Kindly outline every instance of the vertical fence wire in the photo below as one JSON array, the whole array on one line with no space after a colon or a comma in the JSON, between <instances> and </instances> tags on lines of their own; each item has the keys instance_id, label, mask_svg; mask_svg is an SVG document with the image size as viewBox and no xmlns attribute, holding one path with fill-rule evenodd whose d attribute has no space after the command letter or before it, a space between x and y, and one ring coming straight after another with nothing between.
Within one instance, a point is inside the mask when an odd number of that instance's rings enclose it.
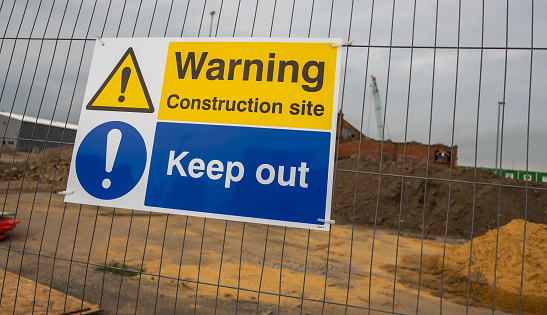
<instances>
[{"instance_id":1,"label":"vertical fence wire","mask_svg":"<svg viewBox=\"0 0 547 315\"><path fill-rule=\"evenodd\" d=\"M498 260L499 242L501 221L500 223L502 200L502 172L499 172L498 181L499 181L498 190L496 232L495 258L494 265L494 273L492 301L492 315L495 311L496 295L497 274L498 268ZM506 13L505 17L506 21L505 36L504 64L503 87L502 101L505 105L507 86L508 51L509 43L509 0L506 0ZM502 169L503 165L502 163L503 159L504 127L505 106L503 104L501 112L501 122L500 143L499 148L500 152L499 161L496 155L496 163L499 163L499 168ZM499 146L497 142L495 146Z\"/></svg>"},{"instance_id":2,"label":"vertical fence wire","mask_svg":"<svg viewBox=\"0 0 547 315\"><path fill-rule=\"evenodd\" d=\"M447 204L446 219L444 237L441 270L440 311L441 315L443 311L443 302L442 295L443 297L444 278L445 274L444 273L445 267L449 225L451 201L452 194L453 174L454 169L452 162L450 165ZM456 54L455 77L454 95L451 136L451 148L454 148L455 129L456 121L456 114L459 78L460 54L459 45L460 47L461 17L461 0L458 3L458 22L457 47Z\"/></svg>"},{"instance_id":3,"label":"vertical fence wire","mask_svg":"<svg viewBox=\"0 0 547 315\"><path fill-rule=\"evenodd\" d=\"M420 246L419 274L418 277L418 290L416 306L416 312L419 313L419 306L421 289L424 254L424 235L426 218L427 202L426 204L429 179L430 165L429 158L426 162L425 176L424 180L425 184L424 189L424 199L422 211L422 224ZM435 28L434 37L432 77L431 82L432 82L429 114L427 156L430 156L432 133L433 109L434 92L435 82L435 68L437 52L437 41L438 23L439 5L439 1L437 0L435 6Z\"/></svg>"},{"instance_id":4,"label":"vertical fence wire","mask_svg":"<svg viewBox=\"0 0 547 315\"><path fill-rule=\"evenodd\" d=\"M331 244L332 230L329 230L328 235L325 268L325 272L323 292L323 299L321 307L321 314L323 314L325 310L326 299L327 285L329 268L330 250ZM331 36L332 26L332 21L334 9L334 0L332 0L331 4L329 25L327 38ZM296 0L293 0L293 11L291 14L291 27L294 15L294 5ZM336 186L336 172L335 171L333 182ZM341 122L341 118L338 119L338 124L342 123ZM334 203L334 199L331 203L331 207ZM336 157L338 156L338 152L336 152ZM289 38L290 34L291 29L289 31ZM339 138L338 140L338 146L339 144ZM343 102L341 106L343 107Z\"/></svg>"},{"instance_id":5,"label":"vertical fence wire","mask_svg":"<svg viewBox=\"0 0 547 315\"><path fill-rule=\"evenodd\" d=\"M530 43L531 47L530 54L530 65L529 72L527 112L526 141L526 173L528 173L529 167L530 138L530 128L532 88L533 77L534 45L534 1L532 0L531 4L530 29ZM520 283L519 304L519 313L522 313L523 297L524 272L526 249L527 223L529 184L526 180L525 187L525 194L524 215L522 254Z\"/></svg>"},{"instance_id":6,"label":"vertical fence wire","mask_svg":"<svg viewBox=\"0 0 547 315\"><path fill-rule=\"evenodd\" d=\"M469 245L470 244L467 279L466 302L466 314L469 314L470 291L471 283L471 268L473 251L474 229L476 210L477 184L477 168L478 154L479 132L480 109L481 107L482 77L484 50L481 48L480 53L478 87L476 125L475 130L474 153L473 191L471 224L470 239ZM481 9L481 47L484 47L484 34L485 6L483 1Z\"/></svg>"}]
</instances>

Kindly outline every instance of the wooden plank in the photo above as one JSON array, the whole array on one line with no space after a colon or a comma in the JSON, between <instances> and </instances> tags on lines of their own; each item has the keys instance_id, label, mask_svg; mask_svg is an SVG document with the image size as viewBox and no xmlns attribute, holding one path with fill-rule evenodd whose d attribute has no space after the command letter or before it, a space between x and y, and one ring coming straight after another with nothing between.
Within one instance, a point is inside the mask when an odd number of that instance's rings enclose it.
<instances>
[{"instance_id":1,"label":"wooden plank","mask_svg":"<svg viewBox=\"0 0 547 315\"><path fill-rule=\"evenodd\" d=\"M5 272L6 274L4 282L0 286L3 290L0 308L0 314L31 314L34 306L34 314L76 314L80 313L85 314L100 314L102 311L98 305L91 304L66 294L26 278L20 277L16 274L0 269L0 277ZM16 288L19 279L19 289ZM17 298L15 295L17 290ZM66 308L65 305L65 298L66 300Z\"/></svg>"}]
</instances>

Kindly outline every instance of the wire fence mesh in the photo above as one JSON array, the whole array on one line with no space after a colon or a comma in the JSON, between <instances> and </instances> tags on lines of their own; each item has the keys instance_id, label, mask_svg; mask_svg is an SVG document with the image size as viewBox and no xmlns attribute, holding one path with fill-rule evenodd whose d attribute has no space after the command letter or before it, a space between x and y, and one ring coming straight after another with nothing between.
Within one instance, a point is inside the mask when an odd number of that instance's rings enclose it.
<instances>
[{"instance_id":1,"label":"wire fence mesh","mask_svg":"<svg viewBox=\"0 0 547 315\"><path fill-rule=\"evenodd\" d=\"M547 91L547 3L543 1L437 1L433 0L397 1L193 0L183 1L41 0L27 1L3 0L0 5L0 112L3 145L0 157L0 186L3 198L0 251L1 284L0 305L1 313L116 313L247 314L351 314L524 313L545 314L547 310L545 198L547 187L539 177L536 182L509 178L502 170L519 170L525 174L544 171ZM64 190L93 49L97 37L338 37L354 43L343 48L339 125L332 216L338 223L326 232L64 203L58 192ZM373 79L380 92L373 96Z\"/></svg>"}]
</instances>

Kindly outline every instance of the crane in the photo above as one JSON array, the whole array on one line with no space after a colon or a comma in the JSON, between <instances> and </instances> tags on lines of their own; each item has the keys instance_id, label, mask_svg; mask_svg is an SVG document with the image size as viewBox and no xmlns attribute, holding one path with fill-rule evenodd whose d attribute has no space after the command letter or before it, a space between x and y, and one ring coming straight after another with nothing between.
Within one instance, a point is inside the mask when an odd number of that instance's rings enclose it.
<instances>
[{"instance_id":1,"label":"crane","mask_svg":"<svg viewBox=\"0 0 547 315\"><path fill-rule=\"evenodd\" d=\"M371 75L372 81L372 89L374 105L376 120L377 129L379 140L384 140L384 126L382 117L381 104L379 93L377 86L376 79L375 77Z\"/></svg>"}]
</instances>

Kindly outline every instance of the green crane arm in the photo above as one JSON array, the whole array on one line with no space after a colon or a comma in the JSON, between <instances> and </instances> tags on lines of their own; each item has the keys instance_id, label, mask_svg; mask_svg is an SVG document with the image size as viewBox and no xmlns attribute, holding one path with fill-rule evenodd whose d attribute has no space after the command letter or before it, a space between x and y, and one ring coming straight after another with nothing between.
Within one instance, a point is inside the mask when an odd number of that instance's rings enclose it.
<instances>
[{"instance_id":1,"label":"green crane arm","mask_svg":"<svg viewBox=\"0 0 547 315\"><path fill-rule=\"evenodd\" d=\"M374 105L376 120L377 129L378 133L379 140L384 140L384 129L382 115L380 98L375 77L371 75L372 81L372 89Z\"/></svg>"}]
</instances>

